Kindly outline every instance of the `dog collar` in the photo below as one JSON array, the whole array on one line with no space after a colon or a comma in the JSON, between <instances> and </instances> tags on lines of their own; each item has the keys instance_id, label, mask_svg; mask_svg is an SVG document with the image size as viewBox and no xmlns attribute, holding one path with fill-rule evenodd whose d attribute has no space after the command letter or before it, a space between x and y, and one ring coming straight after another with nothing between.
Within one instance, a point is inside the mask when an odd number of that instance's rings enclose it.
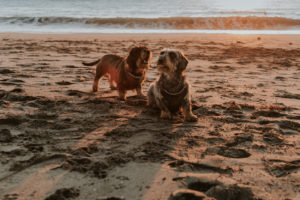
<instances>
[{"instance_id":1,"label":"dog collar","mask_svg":"<svg viewBox=\"0 0 300 200\"><path fill-rule=\"evenodd\" d=\"M127 71L128 74L132 77L136 79L142 79L144 75L138 76L135 75Z\"/></svg>"},{"instance_id":2,"label":"dog collar","mask_svg":"<svg viewBox=\"0 0 300 200\"><path fill-rule=\"evenodd\" d=\"M183 93L187 86L188 85L184 85L184 86L179 92L173 93L168 91L162 87L161 88L163 91L169 95L175 96L179 95Z\"/></svg>"}]
</instances>

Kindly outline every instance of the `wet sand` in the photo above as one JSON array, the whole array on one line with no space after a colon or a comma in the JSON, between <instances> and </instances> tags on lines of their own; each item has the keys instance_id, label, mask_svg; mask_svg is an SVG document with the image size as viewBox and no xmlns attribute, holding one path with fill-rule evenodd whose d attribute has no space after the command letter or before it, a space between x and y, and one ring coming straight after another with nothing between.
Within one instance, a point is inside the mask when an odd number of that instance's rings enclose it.
<instances>
[{"instance_id":1,"label":"wet sand","mask_svg":"<svg viewBox=\"0 0 300 200\"><path fill-rule=\"evenodd\" d=\"M132 34L21 34L1 33L0 42L0 199L7 200L20 199L80 199L99 200L118 199L135 200L193 199L204 199L231 200L235 199L248 200L256 199L269 200L300 200L300 35L277 35L145 34L136 35ZM182 50L190 61L185 73L193 91L193 111L200 119L195 123L185 123L181 114L172 121L159 119L159 112L146 107L146 99L137 98L134 92L129 92L127 101L118 101L116 91L111 91L107 80L103 79L100 84L100 92L92 93L92 84L95 68L81 65L81 61L92 61L106 54L115 53L125 57L131 45L149 45L153 52L152 67L148 69L143 91L146 93L150 85L158 76L155 64L160 51L164 48L174 48Z\"/></svg>"}]
</instances>

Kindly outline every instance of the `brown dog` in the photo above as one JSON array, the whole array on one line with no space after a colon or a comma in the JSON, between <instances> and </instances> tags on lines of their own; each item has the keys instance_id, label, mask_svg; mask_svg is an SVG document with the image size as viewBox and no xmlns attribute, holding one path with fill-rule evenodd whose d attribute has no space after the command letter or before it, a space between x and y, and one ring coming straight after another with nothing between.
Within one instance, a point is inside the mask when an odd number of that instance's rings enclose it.
<instances>
[{"instance_id":1,"label":"brown dog","mask_svg":"<svg viewBox=\"0 0 300 200\"><path fill-rule=\"evenodd\" d=\"M150 86L148 93L148 105L152 107L158 107L161 111L161 118L171 119L172 115L176 113L182 108L186 121L197 121L197 116L192 113L191 108L191 96L189 90L189 84L185 81L185 77L183 73L187 66L188 62L187 58L183 54L183 53L177 50L163 50L160 54L157 64L158 71L160 72L160 76L156 82Z\"/></svg>"},{"instance_id":2,"label":"brown dog","mask_svg":"<svg viewBox=\"0 0 300 200\"><path fill-rule=\"evenodd\" d=\"M126 97L126 91L135 89L138 96L144 96L141 89L145 78L145 70L149 67L152 54L148 48L144 46L134 46L130 51L128 56L126 58L116 55L109 54L104 56L100 59L94 62L89 63L83 62L83 64L88 66L97 65L96 70L93 86L93 90L95 93L98 89L98 83L102 76L108 76L110 84L111 89L117 89L119 92L119 98L125 101Z\"/></svg>"}]
</instances>

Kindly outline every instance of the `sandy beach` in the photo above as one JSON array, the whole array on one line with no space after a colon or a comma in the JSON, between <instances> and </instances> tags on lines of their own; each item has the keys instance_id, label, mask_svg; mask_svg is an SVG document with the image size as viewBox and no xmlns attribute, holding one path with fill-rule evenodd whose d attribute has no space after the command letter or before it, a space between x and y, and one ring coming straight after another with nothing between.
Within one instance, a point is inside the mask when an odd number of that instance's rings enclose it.
<instances>
[{"instance_id":1,"label":"sandy beach","mask_svg":"<svg viewBox=\"0 0 300 200\"><path fill-rule=\"evenodd\" d=\"M65 199L108 200L186 200L190 199L241 200L300 200L300 35L255 35L211 34L32 34L0 33L0 200L50 200ZM100 84L100 92L92 93L92 83L96 67L83 66L81 61L92 61L106 54L117 54L125 57L132 45L148 45L153 52L152 67L148 69L143 89L146 94L150 84L159 76L155 65L160 51L164 48L174 48L183 51L190 61L185 73L193 92L193 112L200 119L195 123L185 123L181 114L173 120L163 120L159 118L159 112L146 107L146 99L136 97L134 92L129 92L126 102L117 99L117 91L110 90L108 82L104 77Z\"/></svg>"}]
</instances>

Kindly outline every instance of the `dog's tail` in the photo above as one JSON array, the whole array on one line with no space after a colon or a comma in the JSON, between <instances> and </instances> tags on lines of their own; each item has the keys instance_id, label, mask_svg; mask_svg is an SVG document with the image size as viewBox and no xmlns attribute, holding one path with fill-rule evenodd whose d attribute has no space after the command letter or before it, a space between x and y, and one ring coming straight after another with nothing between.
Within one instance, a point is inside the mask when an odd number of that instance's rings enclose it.
<instances>
[{"instance_id":1,"label":"dog's tail","mask_svg":"<svg viewBox=\"0 0 300 200\"><path fill-rule=\"evenodd\" d=\"M91 66L95 65L99 63L101 59L98 59L98 60L91 62L84 62L83 60L82 64L86 66Z\"/></svg>"}]
</instances>

